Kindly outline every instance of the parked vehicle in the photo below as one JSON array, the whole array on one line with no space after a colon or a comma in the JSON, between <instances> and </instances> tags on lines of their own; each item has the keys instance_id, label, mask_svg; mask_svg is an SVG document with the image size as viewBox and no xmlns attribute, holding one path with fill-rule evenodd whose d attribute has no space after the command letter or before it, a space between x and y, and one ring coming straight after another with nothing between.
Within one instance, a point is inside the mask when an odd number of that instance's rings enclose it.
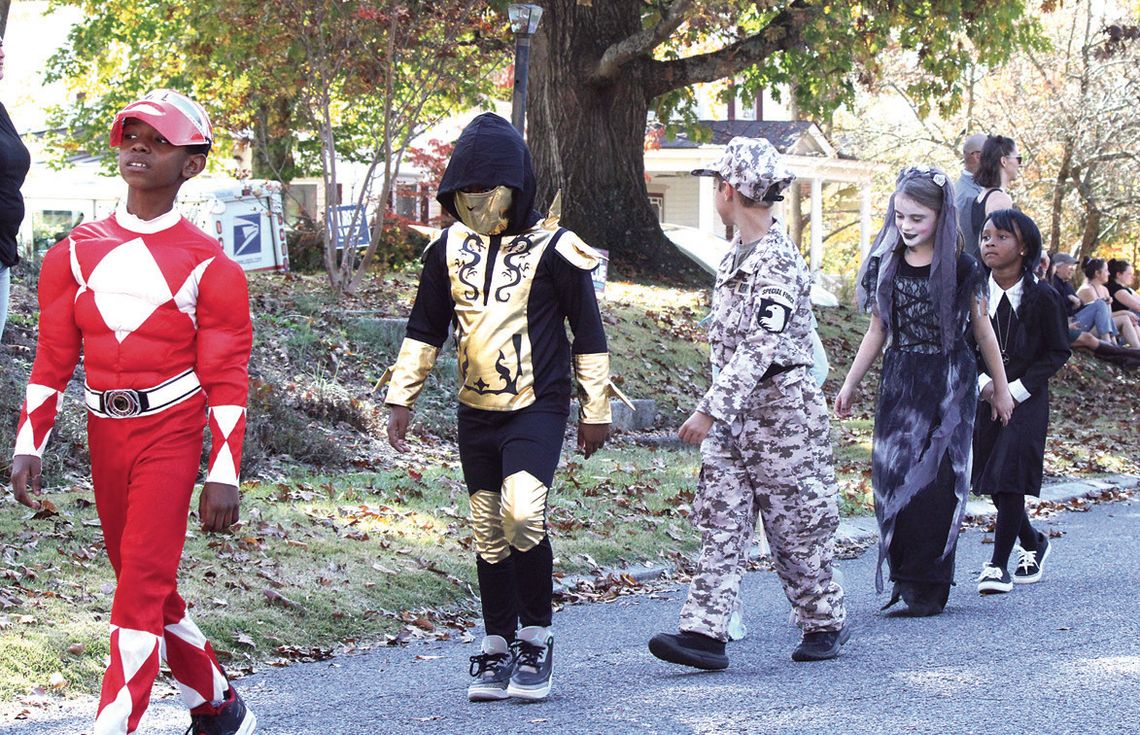
<instances>
[{"instance_id":1,"label":"parked vehicle","mask_svg":"<svg viewBox=\"0 0 1140 735\"><path fill-rule=\"evenodd\" d=\"M229 181L203 180L201 184L194 186L187 184L179 198L179 206L185 216L209 234L217 237L226 253L247 271L288 271L288 257L280 183L269 181Z\"/></svg>"}]
</instances>

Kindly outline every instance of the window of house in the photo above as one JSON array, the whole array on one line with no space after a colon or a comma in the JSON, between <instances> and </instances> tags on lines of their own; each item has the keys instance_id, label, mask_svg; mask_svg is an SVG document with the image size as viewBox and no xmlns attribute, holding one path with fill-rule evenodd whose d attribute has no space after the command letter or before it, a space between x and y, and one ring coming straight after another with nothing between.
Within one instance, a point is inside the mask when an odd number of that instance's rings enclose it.
<instances>
[{"instance_id":1,"label":"window of house","mask_svg":"<svg viewBox=\"0 0 1140 735\"><path fill-rule=\"evenodd\" d=\"M395 210L397 215L412 220L417 220L419 217L419 208L418 185L415 183L398 183L396 187L395 196Z\"/></svg>"},{"instance_id":2,"label":"window of house","mask_svg":"<svg viewBox=\"0 0 1140 735\"><path fill-rule=\"evenodd\" d=\"M665 222L664 197L664 193L649 193L648 197L651 207L654 211L659 222Z\"/></svg>"}]
</instances>

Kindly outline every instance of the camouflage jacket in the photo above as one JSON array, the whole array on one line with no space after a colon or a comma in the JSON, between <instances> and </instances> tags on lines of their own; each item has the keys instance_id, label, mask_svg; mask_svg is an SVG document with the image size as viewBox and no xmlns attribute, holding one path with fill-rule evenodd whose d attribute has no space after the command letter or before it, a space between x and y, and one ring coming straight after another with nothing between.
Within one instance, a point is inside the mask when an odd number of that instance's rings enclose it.
<instances>
[{"instance_id":1,"label":"camouflage jacket","mask_svg":"<svg viewBox=\"0 0 1140 735\"><path fill-rule=\"evenodd\" d=\"M722 421L731 422L749 405L751 397L762 377L772 366L787 367L812 364L811 330L810 273L798 249L776 221L741 265L733 270L733 252L740 236L720 264L714 292L709 334L715 379L696 409Z\"/></svg>"}]
</instances>

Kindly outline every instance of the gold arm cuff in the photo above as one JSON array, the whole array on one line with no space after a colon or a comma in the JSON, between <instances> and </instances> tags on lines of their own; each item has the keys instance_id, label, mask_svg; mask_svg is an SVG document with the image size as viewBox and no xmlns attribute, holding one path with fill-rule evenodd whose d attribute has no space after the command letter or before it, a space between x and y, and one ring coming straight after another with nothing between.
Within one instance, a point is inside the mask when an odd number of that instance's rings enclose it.
<instances>
[{"instance_id":1,"label":"gold arm cuff","mask_svg":"<svg viewBox=\"0 0 1140 735\"><path fill-rule=\"evenodd\" d=\"M404 406L412 408L421 391L428 375L431 371L439 352L439 348L410 338L404 338L396 363L390 370L389 385L385 400L387 404Z\"/></svg>"},{"instance_id":2,"label":"gold arm cuff","mask_svg":"<svg viewBox=\"0 0 1140 735\"><path fill-rule=\"evenodd\" d=\"M372 392L374 393L389 384L393 373L393 367L389 366L377 381Z\"/></svg>"},{"instance_id":3,"label":"gold arm cuff","mask_svg":"<svg viewBox=\"0 0 1140 735\"><path fill-rule=\"evenodd\" d=\"M608 353L576 354L573 359L574 370L578 382L579 418L582 423L597 424L611 424L612 416L609 399L609 366L610 362Z\"/></svg>"}]
</instances>

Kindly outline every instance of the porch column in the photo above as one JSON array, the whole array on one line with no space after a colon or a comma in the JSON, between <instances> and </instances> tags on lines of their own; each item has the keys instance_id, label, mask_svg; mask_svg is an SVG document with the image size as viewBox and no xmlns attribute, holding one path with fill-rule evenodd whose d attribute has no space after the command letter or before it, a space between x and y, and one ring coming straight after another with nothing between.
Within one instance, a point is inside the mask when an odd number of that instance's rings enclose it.
<instances>
[{"instance_id":1,"label":"porch column","mask_svg":"<svg viewBox=\"0 0 1140 735\"><path fill-rule=\"evenodd\" d=\"M810 259L810 268L813 274L817 273L821 268L823 249L822 185L821 177L811 178L811 208L810 212L811 232Z\"/></svg>"},{"instance_id":2,"label":"porch column","mask_svg":"<svg viewBox=\"0 0 1140 735\"><path fill-rule=\"evenodd\" d=\"M692 177L698 187L698 227L702 231L714 234L724 234L717 233L718 217L715 210L715 187L710 177Z\"/></svg>"},{"instance_id":3,"label":"porch column","mask_svg":"<svg viewBox=\"0 0 1140 735\"><path fill-rule=\"evenodd\" d=\"M865 257L869 250L871 245L872 230L871 201L872 192L870 183L868 182L860 185L860 242L861 254Z\"/></svg>"}]
</instances>

